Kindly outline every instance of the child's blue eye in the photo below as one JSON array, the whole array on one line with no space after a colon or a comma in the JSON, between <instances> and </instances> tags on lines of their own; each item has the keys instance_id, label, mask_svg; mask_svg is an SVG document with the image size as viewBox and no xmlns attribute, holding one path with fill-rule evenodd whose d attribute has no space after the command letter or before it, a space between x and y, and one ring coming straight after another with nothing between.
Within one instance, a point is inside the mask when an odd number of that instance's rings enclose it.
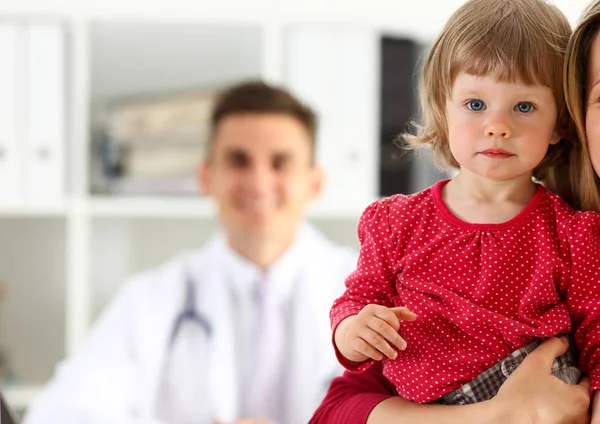
<instances>
[{"instance_id":1,"label":"child's blue eye","mask_svg":"<svg viewBox=\"0 0 600 424\"><path fill-rule=\"evenodd\" d=\"M482 100L469 100L466 105L467 105L468 108L473 111L479 111L483 110L485 106Z\"/></svg>"},{"instance_id":2,"label":"child's blue eye","mask_svg":"<svg viewBox=\"0 0 600 424\"><path fill-rule=\"evenodd\" d=\"M527 113L531 112L534 108L534 107L531 103L527 102L522 102L517 105L517 110L522 113Z\"/></svg>"}]
</instances>

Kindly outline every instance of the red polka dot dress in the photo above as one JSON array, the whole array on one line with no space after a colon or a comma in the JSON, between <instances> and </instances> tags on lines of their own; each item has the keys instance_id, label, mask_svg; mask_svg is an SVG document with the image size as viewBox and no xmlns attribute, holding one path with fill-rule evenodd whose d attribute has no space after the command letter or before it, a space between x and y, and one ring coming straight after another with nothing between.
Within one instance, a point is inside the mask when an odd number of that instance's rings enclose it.
<instances>
[{"instance_id":1,"label":"red polka dot dress","mask_svg":"<svg viewBox=\"0 0 600 424\"><path fill-rule=\"evenodd\" d=\"M419 316L415 322L402 322L400 333L409 345L395 360L384 359L384 375L393 383L402 397L421 403L430 402L462 386L516 350L538 337L547 337L574 330L582 370L592 379L592 390L600 388L599 356L600 330L600 215L574 211L556 195L539 185L530 203L515 218L500 224L475 224L464 222L451 213L442 200L442 188L448 181L442 181L415 195L397 195L379 200L368 207L360 219L358 230L361 247L357 268L346 280L346 290L330 309L333 329L346 317L357 314L366 304L374 303L389 306L407 306ZM352 368L338 352L339 359L348 369ZM357 368L369 367L368 361Z\"/></svg>"}]
</instances>

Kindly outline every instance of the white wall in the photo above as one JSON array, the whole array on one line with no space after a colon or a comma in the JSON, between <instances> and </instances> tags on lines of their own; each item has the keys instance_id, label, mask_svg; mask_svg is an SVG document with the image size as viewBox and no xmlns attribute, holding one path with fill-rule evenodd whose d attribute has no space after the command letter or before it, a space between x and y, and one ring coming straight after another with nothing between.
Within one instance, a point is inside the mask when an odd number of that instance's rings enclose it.
<instances>
[{"instance_id":1,"label":"white wall","mask_svg":"<svg viewBox=\"0 0 600 424\"><path fill-rule=\"evenodd\" d=\"M350 23L362 26L376 26L407 33L422 39L430 39L436 34L449 16L465 0L261 0L221 0L217 1L197 0L24 0L15 1L5 0L0 3L0 13L33 13L59 15L67 17L126 18L136 17L142 19L213 19L217 21L239 20L237 21L312 22ZM560 7L573 23L587 4L589 0L555 0L553 3Z\"/></svg>"},{"instance_id":2,"label":"white wall","mask_svg":"<svg viewBox=\"0 0 600 424\"><path fill-rule=\"evenodd\" d=\"M157 25L153 23L131 25L131 20L126 22L104 22L94 23L91 29L90 39L91 79L93 83L90 88L93 101L97 102L130 96L190 89L218 86L224 82L235 81L245 78L261 77L261 27L257 25L218 25L200 26L191 24ZM157 47L150 49L145 47L149 45Z\"/></svg>"}]
</instances>

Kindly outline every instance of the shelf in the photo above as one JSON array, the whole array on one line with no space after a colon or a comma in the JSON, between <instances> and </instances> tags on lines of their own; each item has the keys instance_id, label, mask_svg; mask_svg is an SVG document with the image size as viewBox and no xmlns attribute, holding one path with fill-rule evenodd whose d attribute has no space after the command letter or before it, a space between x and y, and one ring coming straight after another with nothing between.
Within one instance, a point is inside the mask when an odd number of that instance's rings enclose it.
<instances>
[{"instance_id":1,"label":"shelf","mask_svg":"<svg viewBox=\"0 0 600 424\"><path fill-rule=\"evenodd\" d=\"M336 220L358 220L363 211L370 202L369 202L362 206L354 205L345 207L337 205L316 204L315 206L311 207L307 210L307 216L309 219Z\"/></svg>"},{"instance_id":2,"label":"shelf","mask_svg":"<svg viewBox=\"0 0 600 424\"><path fill-rule=\"evenodd\" d=\"M8 388L3 390L3 394L5 397L8 404L13 410L18 411L24 411L35 397L41 392L43 386L35 386L19 386Z\"/></svg>"},{"instance_id":3,"label":"shelf","mask_svg":"<svg viewBox=\"0 0 600 424\"><path fill-rule=\"evenodd\" d=\"M135 198L104 197L96 196L89 201L89 215L96 218L200 218L211 219L216 217L217 210L215 205L210 198L165 198L157 197ZM357 219L368 203L362 206L355 205L348 207L343 207L321 203L318 203L308 209L306 216L310 219Z\"/></svg>"},{"instance_id":4,"label":"shelf","mask_svg":"<svg viewBox=\"0 0 600 424\"><path fill-rule=\"evenodd\" d=\"M48 204L5 204L7 205L0 204L0 218L11 218L18 217L16 218L27 217L36 218L59 217L65 217L68 213L69 208L67 203L60 202L62 203Z\"/></svg>"},{"instance_id":5,"label":"shelf","mask_svg":"<svg viewBox=\"0 0 600 424\"><path fill-rule=\"evenodd\" d=\"M207 218L214 217L216 213L216 208L210 199L197 197L183 198L170 198L150 197L130 198L108 197L94 196L89 203L89 212L92 217L103 218L121 217L126 218Z\"/></svg>"},{"instance_id":6,"label":"shelf","mask_svg":"<svg viewBox=\"0 0 600 424\"><path fill-rule=\"evenodd\" d=\"M49 218L66 217L71 212L75 212L87 214L93 218L196 218L212 219L216 216L217 210L215 205L211 199L199 197L171 197L125 197L93 196L89 200L81 199L50 205L21 204L9 205L0 205L0 218ZM333 205L320 202L308 208L307 217L313 219L357 219L368 203L362 206L355 205L347 206Z\"/></svg>"}]
</instances>

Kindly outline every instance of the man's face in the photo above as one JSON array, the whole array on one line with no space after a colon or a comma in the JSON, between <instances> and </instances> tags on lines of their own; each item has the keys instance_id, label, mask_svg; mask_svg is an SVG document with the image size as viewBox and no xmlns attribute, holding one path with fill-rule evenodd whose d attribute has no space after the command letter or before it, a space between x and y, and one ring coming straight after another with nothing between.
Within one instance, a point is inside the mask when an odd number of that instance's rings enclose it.
<instances>
[{"instance_id":1,"label":"man's face","mask_svg":"<svg viewBox=\"0 0 600 424\"><path fill-rule=\"evenodd\" d=\"M319 168L312 165L310 135L299 121L289 115L265 113L240 113L226 117L219 123L214 136L212 154L209 160L201 166L200 179L205 192L217 201L221 221L230 236L279 238L289 235L303 218L305 206L320 192L322 175Z\"/></svg>"}]
</instances>

